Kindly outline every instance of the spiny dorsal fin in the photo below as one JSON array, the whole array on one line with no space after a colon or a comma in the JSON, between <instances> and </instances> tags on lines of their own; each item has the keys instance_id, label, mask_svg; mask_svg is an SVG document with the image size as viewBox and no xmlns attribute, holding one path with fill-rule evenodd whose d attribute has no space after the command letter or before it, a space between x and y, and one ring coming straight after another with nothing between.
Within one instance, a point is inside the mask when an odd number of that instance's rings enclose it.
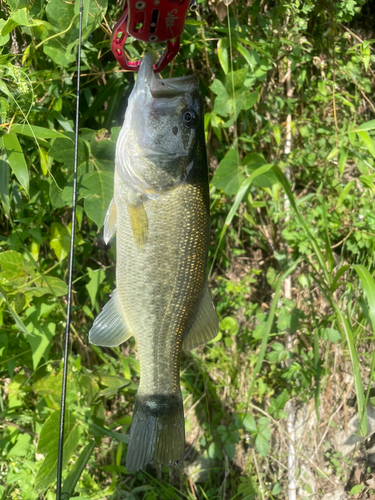
<instances>
[{"instance_id":1,"label":"spiny dorsal fin","mask_svg":"<svg viewBox=\"0 0 375 500\"><path fill-rule=\"evenodd\" d=\"M210 292L206 282L196 316L190 328L183 341L182 347L188 350L210 341L215 338L219 330L219 324L217 314L213 304Z\"/></svg>"},{"instance_id":2,"label":"spiny dorsal fin","mask_svg":"<svg viewBox=\"0 0 375 500\"><path fill-rule=\"evenodd\" d=\"M110 347L114 347L119 345L129 339L132 335L127 326L121 310L119 299L115 288L108 303L104 306L102 310L95 320L89 334L89 342L95 345Z\"/></svg>"}]
</instances>

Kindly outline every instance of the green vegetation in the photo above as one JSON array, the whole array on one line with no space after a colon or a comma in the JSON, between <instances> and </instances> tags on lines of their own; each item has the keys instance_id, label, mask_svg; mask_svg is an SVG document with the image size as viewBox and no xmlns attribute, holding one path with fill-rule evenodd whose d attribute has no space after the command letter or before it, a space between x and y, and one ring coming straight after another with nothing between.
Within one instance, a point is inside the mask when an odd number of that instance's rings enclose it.
<instances>
[{"instance_id":1,"label":"green vegetation","mask_svg":"<svg viewBox=\"0 0 375 500\"><path fill-rule=\"evenodd\" d=\"M219 336L210 344L182 356L182 384L186 413L186 463L183 471L153 469L129 475L124 467L129 427L139 373L134 339L115 349L89 346L87 331L115 286L115 242L106 248L102 234L103 220L112 195L115 146L134 76L120 71L110 51L110 28L122 13L118 1L84 0L76 252L64 456L63 491L80 500L125 499L275 499L287 496L289 440L287 418L295 419L296 481L300 498L317 498L340 488L362 500L373 492L374 463L366 460L366 441L344 456L335 438L357 414L359 436L366 436L375 429L366 415L374 412L375 258L374 164L375 160L374 55L374 1L357 0L241 0L200 2L198 12L188 18L179 56L163 73L164 77L197 73L206 103L205 128L212 177L211 194L212 232L209 265L210 285L221 321ZM0 202L0 499L54 499L62 362L62 340L65 322L67 263L70 242L78 20L78 3L56 0L5 0L0 7ZM128 38L126 49L129 58L141 57L146 47Z\"/></svg>"}]
</instances>

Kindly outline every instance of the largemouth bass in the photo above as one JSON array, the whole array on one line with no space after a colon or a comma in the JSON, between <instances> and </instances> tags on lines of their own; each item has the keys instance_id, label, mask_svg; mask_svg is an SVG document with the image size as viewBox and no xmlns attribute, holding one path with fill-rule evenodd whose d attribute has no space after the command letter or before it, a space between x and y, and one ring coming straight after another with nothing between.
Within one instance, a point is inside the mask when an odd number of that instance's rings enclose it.
<instances>
[{"instance_id":1,"label":"largemouth bass","mask_svg":"<svg viewBox=\"0 0 375 500\"><path fill-rule=\"evenodd\" d=\"M182 347L189 349L213 339L218 333L218 320L206 281L206 268L210 226L208 172L204 138L203 105L198 88L198 79L194 76L162 80L154 75L151 56L147 54L142 62L134 88L129 99L124 121L116 147L114 194L105 222L104 237L107 243L116 230L117 237L116 289L93 324L89 338L92 344L104 346L117 346L133 335L137 341L140 369L140 383L136 398L127 452L126 465L128 471L138 471L153 461L166 465L176 466L183 461L185 435L183 404L180 386L180 355Z\"/></svg>"}]
</instances>

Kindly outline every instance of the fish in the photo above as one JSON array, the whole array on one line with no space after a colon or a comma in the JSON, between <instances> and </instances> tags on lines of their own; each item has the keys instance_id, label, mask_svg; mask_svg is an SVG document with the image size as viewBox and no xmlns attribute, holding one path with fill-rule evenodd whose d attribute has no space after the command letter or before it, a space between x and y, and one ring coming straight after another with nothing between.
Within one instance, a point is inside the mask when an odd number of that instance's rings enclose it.
<instances>
[{"instance_id":1,"label":"fish","mask_svg":"<svg viewBox=\"0 0 375 500\"><path fill-rule=\"evenodd\" d=\"M140 380L135 402L126 457L126 467L129 473L141 470L151 463L177 467L183 463L185 440L184 408L180 385L180 357L182 348L189 350L215 338L219 329L218 318L208 286L206 273L210 233L209 187L204 128L204 105L199 90L199 81L195 75L163 79L154 74L151 54L146 54L142 61L133 90L130 94L123 124L116 145L114 184L114 195L104 222L104 238L107 243L116 231L116 288L110 299L94 322L89 334L89 340L93 345L116 347L134 335L138 352L140 372Z\"/></svg>"}]
</instances>

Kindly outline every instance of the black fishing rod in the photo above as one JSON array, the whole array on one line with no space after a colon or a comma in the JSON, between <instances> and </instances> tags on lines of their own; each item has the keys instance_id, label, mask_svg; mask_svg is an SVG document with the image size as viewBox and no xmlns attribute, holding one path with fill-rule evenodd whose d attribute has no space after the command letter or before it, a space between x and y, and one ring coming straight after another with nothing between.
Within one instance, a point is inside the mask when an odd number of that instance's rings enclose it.
<instances>
[{"instance_id":1,"label":"black fishing rod","mask_svg":"<svg viewBox=\"0 0 375 500\"><path fill-rule=\"evenodd\" d=\"M71 228L70 252L69 261L68 282L67 315L64 339L63 372L61 396L61 409L59 429L58 461L57 464L57 481L56 500L68 500L68 494L61 492L62 471L63 457L64 434L66 396L66 391L68 368L69 340L71 317L72 285L74 258L75 225L76 221L77 181L78 152L79 136L79 112L80 90L81 43L82 35L82 22L83 0L80 0L79 23L78 53L77 56L77 76L76 99L75 136L74 168L73 179L72 209Z\"/></svg>"}]
</instances>

